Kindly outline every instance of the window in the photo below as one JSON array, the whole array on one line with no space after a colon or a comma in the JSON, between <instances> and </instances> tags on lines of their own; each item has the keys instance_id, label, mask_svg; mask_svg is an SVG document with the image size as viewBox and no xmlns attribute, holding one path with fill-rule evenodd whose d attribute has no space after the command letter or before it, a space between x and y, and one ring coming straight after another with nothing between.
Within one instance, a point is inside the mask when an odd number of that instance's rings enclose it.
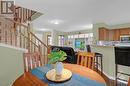
<instances>
[{"instance_id":1,"label":"window","mask_svg":"<svg viewBox=\"0 0 130 86\"><path fill-rule=\"evenodd\" d=\"M47 35L47 45L52 45L52 39L51 35Z\"/></svg>"},{"instance_id":2,"label":"window","mask_svg":"<svg viewBox=\"0 0 130 86\"><path fill-rule=\"evenodd\" d=\"M72 35L69 37L72 39L75 37Z\"/></svg>"},{"instance_id":3,"label":"window","mask_svg":"<svg viewBox=\"0 0 130 86\"><path fill-rule=\"evenodd\" d=\"M59 35L58 38L59 42L59 46L63 46L64 44L65 38L64 40L64 35Z\"/></svg>"},{"instance_id":4,"label":"window","mask_svg":"<svg viewBox=\"0 0 130 86\"><path fill-rule=\"evenodd\" d=\"M85 34L79 34L79 37L77 38L85 38Z\"/></svg>"},{"instance_id":5,"label":"window","mask_svg":"<svg viewBox=\"0 0 130 86\"><path fill-rule=\"evenodd\" d=\"M93 40L93 33L84 33L80 34L68 35L68 46L70 46L74 48L76 48L79 44L79 42L75 40L80 40L81 42L81 38L83 43L84 41L84 45L88 44L92 44ZM76 46L75 44L76 41Z\"/></svg>"},{"instance_id":6,"label":"window","mask_svg":"<svg viewBox=\"0 0 130 86\"><path fill-rule=\"evenodd\" d=\"M78 34L76 34L75 33L74 38L78 38Z\"/></svg>"},{"instance_id":7,"label":"window","mask_svg":"<svg viewBox=\"0 0 130 86\"><path fill-rule=\"evenodd\" d=\"M85 38L88 38L89 36L89 34L85 34Z\"/></svg>"}]
</instances>

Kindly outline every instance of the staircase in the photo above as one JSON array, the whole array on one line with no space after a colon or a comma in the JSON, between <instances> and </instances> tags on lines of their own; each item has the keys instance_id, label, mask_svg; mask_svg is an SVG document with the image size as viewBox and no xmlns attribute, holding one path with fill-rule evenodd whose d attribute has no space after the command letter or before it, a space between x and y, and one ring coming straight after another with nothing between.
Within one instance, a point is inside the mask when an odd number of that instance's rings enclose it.
<instances>
[{"instance_id":1,"label":"staircase","mask_svg":"<svg viewBox=\"0 0 130 86\"><path fill-rule=\"evenodd\" d=\"M14 15L10 18L8 18L2 15L0 15L0 43L2 43L17 47L27 49L29 53L32 52L34 52L39 51L41 56L43 65L47 63L48 61L47 55L48 53L48 46L45 44L33 33L31 28L30 27L30 23L27 22L30 21L31 21L31 17L37 12L35 11L34 11L24 8L16 6L11 6L10 10L14 11Z\"/></svg>"},{"instance_id":2,"label":"staircase","mask_svg":"<svg viewBox=\"0 0 130 86\"><path fill-rule=\"evenodd\" d=\"M18 6L16 6L12 5L10 9L11 9L12 12L13 10L14 16L14 20L21 23L26 23L27 21L31 21L32 20L32 16L36 13L37 13L37 12L29 9Z\"/></svg>"}]
</instances>

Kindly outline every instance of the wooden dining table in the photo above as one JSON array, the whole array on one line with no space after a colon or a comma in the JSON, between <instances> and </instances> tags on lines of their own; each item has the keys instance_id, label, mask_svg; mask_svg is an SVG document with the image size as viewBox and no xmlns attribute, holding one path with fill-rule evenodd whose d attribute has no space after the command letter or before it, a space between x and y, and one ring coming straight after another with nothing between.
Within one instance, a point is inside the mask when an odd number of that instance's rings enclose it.
<instances>
[{"instance_id":1,"label":"wooden dining table","mask_svg":"<svg viewBox=\"0 0 130 86\"><path fill-rule=\"evenodd\" d=\"M92 80L94 80L101 83L106 84L105 80L103 79L101 75L94 71L88 68L75 64L64 64L64 68L65 68L72 71L74 73L80 74L80 75L88 78ZM12 86L47 86L49 85L38 78L30 72L25 72L25 73L15 80Z\"/></svg>"}]
</instances>

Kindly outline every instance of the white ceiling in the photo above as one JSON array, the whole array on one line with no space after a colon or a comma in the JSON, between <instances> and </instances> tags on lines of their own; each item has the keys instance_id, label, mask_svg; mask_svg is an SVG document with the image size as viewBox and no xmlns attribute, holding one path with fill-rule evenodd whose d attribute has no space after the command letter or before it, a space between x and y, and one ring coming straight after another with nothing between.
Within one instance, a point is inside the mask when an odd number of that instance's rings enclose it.
<instances>
[{"instance_id":1,"label":"white ceiling","mask_svg":"<svg viewBox=\"0 0 130 86\"><path fill-rule=\"evenodd\" d=\"M37 28L44 29L53 29L67 32L68 31L82 30L86 29L90 29L89 26L93 26L90 24L99 23L105 23L111 25L116 24L129 23L130 21L130 0L15 0L16 5L17 5L31 9L35 10L44 14L44 15L33 21L34 25L33 26ZM51 23L54 21L56 20L60 21L59 24L56 25Z\"/></svg>"}]
</instances>

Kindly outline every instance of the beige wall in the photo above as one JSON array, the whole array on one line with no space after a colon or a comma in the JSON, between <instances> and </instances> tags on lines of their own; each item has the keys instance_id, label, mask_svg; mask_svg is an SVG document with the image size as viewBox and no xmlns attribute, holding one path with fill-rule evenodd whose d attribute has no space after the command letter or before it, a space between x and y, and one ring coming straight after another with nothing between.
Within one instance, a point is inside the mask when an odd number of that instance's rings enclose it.
<instances>
[{"instance_id":1,"label":"beige wall","mask_svg":"<svg viewBox=\"0 0 130 86\"><path fill-rule=\"evenodd\" d=\"M43 32L44 31L38 31L35 29L33 29L33 33L40 39L42 39L40 40L44 42L43 43L47 44L47 35L51 35L51 31L47 31ZM40 36L40 37L39 38L39 36Z\"/></svg>"},{"instance_id":2,"label":"beige wall","mask_svg":"<svg viewBox=\"0 0 130 86\"><path fill-rule=\"evenodd\" d=\"M11 85L14 81L15 80L22 74L23 74L24 70L23 63L23 52L24 52L23 50L19 50L17 49L11 48L0 46L0 86L6 86Z\"/></svg>"},{"instance_id":3,"label":"beige wall","mask_svg":"<svg viewBox=\"0 0 130 86\"><path fill-rule=\"evenodd\" d=\"M58 46L58 31L54 30L53 29L51 36L52 34L52 45Z\"/></svg>"},{"instance_id":4,"label":"beige wall","mask_svg":"<svg viewBox=\"0 0 130 86\"><path fill-rule=\"evenodd\" d=\"M65 35L65 32L58 31L56 30L52 30L52 35L51 33L52 37L52 45L54 45L58 46L58 41L59 43L58 36L61 35Z\"/></svg>"},{"instance_id":5,"label":"beige wall","mask_svg":"<svg viewBox=\"0 0 130 86\"><path fill-rule=\"evenodd\" d=\"M115 56L113 55L115 55L114 51L114 47L104 46L98 46L94 45L96 46L92 46L92 50L93 52L97 52L103 54L103 72L107 75L111 77L114 77L115 75L115 69L114 71L115 67Z\"/></svg>"},{"instance_id":6,"label":"beige wall","mask_svg":"<svg viewBox=\"0 0 130 86\"><path fill-rule=\"evenodd\" d=\"M43 32L42 34L43 34L42 40L46 45L47 43L47 36L52 34L50 33L52 32Z\"/></svg>"},{"instance_id":7,"label":"beige wall","mask_svg":"<svg viewBox=\"0 0 130 86\"><path fill-rule=\"evenodd\" d=\"M52 36L52 44L54 45L58 45L58 36L61 35L65 35L65 33L63 32L58 31L54 30L50 31L47 31L43 32L35 31L35 34L42 34L42 40L46 45L47 43L47 36L50 35Z\"/></svg>"}]
</instances>

